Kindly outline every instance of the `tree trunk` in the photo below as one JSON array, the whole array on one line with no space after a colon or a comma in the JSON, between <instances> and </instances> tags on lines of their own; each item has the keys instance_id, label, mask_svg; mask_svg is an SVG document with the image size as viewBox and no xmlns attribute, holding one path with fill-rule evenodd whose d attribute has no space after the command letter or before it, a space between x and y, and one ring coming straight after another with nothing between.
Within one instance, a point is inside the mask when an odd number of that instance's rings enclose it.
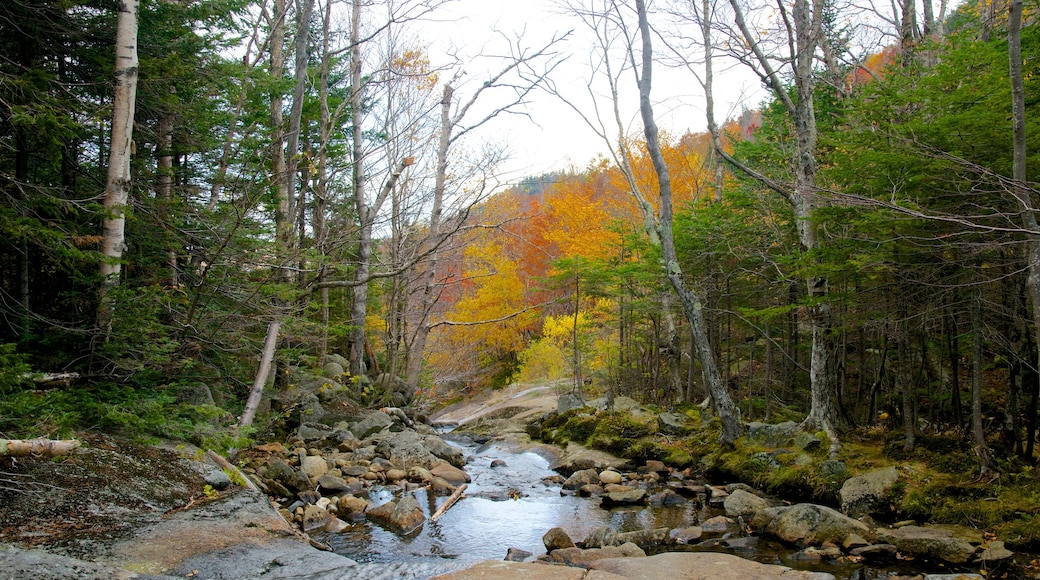
<instances>
[{"instance_id":1,"label":"tree trunk","mask_svg":"<svg viewBox=\"0 0 1040 580\"><path fill-rule=\"evenodd\" d=\"M270 105L271 129L270 155L271 159L271 177L276 193L277 203L275 213L276 238L278 249L278 260L284 266L288 264L292 225L290 198L291 193L288 189L283 112L283 98L280 88L275 87L272 92ZM274 0L269 44L270 58L270 75L276 85L284 75L285 58L284 54L285 34L285 21L288 11L286 0ZM282 276L288 281L291 277L291 269L283 267Z\"/></svg>"},{"instance_id":2,"label":"tree trunk","mask_svg":"<svg viewBox=\"0 0 1040 580\"><path fill-rule=\"evenodd\" d=\"M110 151L108 162L106 187L103 203L104 213L101 249L103 255L99 269L101 280L97 320L99 328L108 329L111 323L112 307L107 295L108 290L120 284L121 262L125 248L125 217L131 185L130 164L133 146L133 125L135 113L138 66L137 44L139 0L125 0L119 4L117 23L115 55L115 74Z\"/></svg>"},{"instance_id":3,"label":"tree trunk","mask_svg":"<svg viewBox=\"0 0 1040 580\"><path fill-rule=\"evenodd\" d=\"M982 415L983 359L983 346L981 304L981 294L975 298L972 310L973 337L972 342L972 389L971 406L972 434L975 445L975 452L982 474L991 471L993 464L992 453L986 441Z\"/></svg>"},{"instance_id":4,"label":"tree trunk","mask_svg":"<svg viewBox=\"0 0 1040 580\"><path fill-rule=\"evenodd\" d=\"M269 376L276 348L280 324L278 320L269 323L259 368L255 380L238 425L242 427L251 425L262 398L263 391Z\"/></svg>"},{"instance_id":5,"label":"tree trunk","mask_svg":"<svg viewBox=\"0 0 1040 580\"><path fill-rule=\"evenodd\" d=\"M364 155L362 137L362 73L360 27L360 20L362 4L361 0L353 0L352 7L350 35L350 62L351 140L352 182L355 208L360 225L357 263L350 316L351 326L348 356L350 375L358 376L366 372L364 350L368 293L367 289L371 251L371 223L368 206L366 202L365 179L363 164Z\"/></svg>"},{"instance_id":6,"label":"tree trunk","mask_svg":"<svg viewBox=\"0 0 1040 580\"><path fill-rule=\"evenodd\" d=\"M303 108L307 83L307 68L310 46L309 35L314 0L303 0L298 3L297 26L295 48L295 84L290 112L289 127L286 137L286 159L283 193L286 199L279 198L279 213L285 207L286 227L279 231L281 243L288 258L295 254L296 243L293 234L293 216L297 215L294 198L296 194L297 172L301 156L300 143ZM301 180L301 199L299 203L299 216L303 216L304 203L303 198L306 180ZM301 236L304 228L300 226Z\"/></svg>"},{"instance_id":7,"label":"tree trunk","mask_svg":"<svg viewBox=\"0 0 1040 580\"><path fill-rule=\"evenodd\" d=\"M172 201L173 169L173 138L174 120L172 114L166 113L161 116L158 122L158 145L156 187L156 197L168 207L164 211L168 211L169 205ZM179 283L177 256L175 246L171 243L167 251L167 261L169 268L169 274L167 284L172 287L176 287Z\"/></svg>"},{"instance_id":8,"label":"tree trunk","mask_svg":"<svg viewBox=\"0 0 1040 580\"><path fill-rule=\"evenodd\" d=\"M406 373L406 383L410 389L414 389L418 384L422 368L424 353L430 330L429 316L436 300L436 282L438 254L435 248L429 256L421 283L422 287L419 317L415 331L415 336L408 354ZM453 126L451 111L453 88L447 83L443 90L441 104L440 132L438 142L434 190L429 225L429 242L435 246L439 243L443 199L446 187L448 156Z\"/></svg>"},{"instance_id":9,"label":"tree trunk","mask_svg":"<svg viewBox=\"0 0 1040 580\"><path fill-rule=\"evenodd\" d=\"M663 252L666 274L681 302L693 334L693 339L706 384L722 423L721 442L731 446L743 432L740 411L733 402L719 371L715 357L707 337L703 315L703 305L699 297L686 286L676 254L672 229L672 196L669 172L660 148L657 128L650 101L650 93L652 82L652 47L645 0L635 0L642 43L641 75L639 79L640 109L649 154L658 178L660 198L660 209L657 230Z\"/></svg>"},{"instance_id":10,"label":"tree trunk","mask_svg":"<svg viewBox=\"0 0 1040 580\"><path fill-rule=\"evenodd\" d=\"M81 446L80 440L52 440L44 438L38 438L29 440L18 440L0 439L0 457L18 457L32 455L47 457L56 457L68 454Z\"/></svg>"}]
</instances>

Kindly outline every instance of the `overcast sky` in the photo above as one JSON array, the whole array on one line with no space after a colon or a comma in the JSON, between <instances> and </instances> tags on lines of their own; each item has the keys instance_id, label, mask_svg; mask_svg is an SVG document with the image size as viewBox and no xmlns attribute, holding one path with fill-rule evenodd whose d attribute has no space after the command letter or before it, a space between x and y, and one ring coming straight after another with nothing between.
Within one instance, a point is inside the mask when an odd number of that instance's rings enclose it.
<instances>
[{"instance_id":1,"label":"overcast sky","mask_svg":"<svg viewBox=\"0 0 1040 580\"><path fill-rule=\"evenodd\" d=\"M488 71L503 66L476 55L503 52L502 32L512 38L522 35L524 46L540 46L553 36L574 29L574 34L561 48L570 58L555 71L553 77L560 91L589 114L593 113L589 91L591 45L583 25L562 12L554 0L456 0L436 12L439 22L423 25L422 40L429 43L432 60L437 63L439 55L455 50L465 58L467 78L482 81ZM584 168L593 159L607 151L607 146L575 112L557 98L545 93L532 95L526 111L529 118L511 116L508 121L497 125L488 137L508 144L512 159L506 164L508 181L567 167ZM679 134L688 131L703 131L706 125L703 92L690 73L658 67L655 71L652 97L659 126L664 130ZM731 74L716 84L716 118L720 121L739 114L741 106L757 107L763 95L757 84L748 74ZM637 93L633 82L623 97L621 116L632 132L641 132L642 126L638 118ZM601 103L609 113L609 100ZM656 46L656 55L665 49ZM467 94L463 85L458 93Z\"/></svg>"}]
</instances>

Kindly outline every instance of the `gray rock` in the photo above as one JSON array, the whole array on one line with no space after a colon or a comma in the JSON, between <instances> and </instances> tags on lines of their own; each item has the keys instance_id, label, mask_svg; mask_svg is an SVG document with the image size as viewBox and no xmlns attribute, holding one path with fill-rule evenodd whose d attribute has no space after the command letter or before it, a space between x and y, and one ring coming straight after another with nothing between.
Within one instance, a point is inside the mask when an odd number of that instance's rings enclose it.
<instances>
[{"instance_id":1,"label":"gray rock","mask_svg":"<svg viewBox=\"0 0 1040 580\"><path fill-rule=\"evenodd\" d=\"M323 439L332 432L326 427L328 426L312 423L305 423L299 427L297 432L300 439L306 443L310 443L315 441L319 441Z\"/></svg>"},{"instance_id":2,"label":"gray rock","mask_svg":"<svg viewBox=\"0 0 1040 580\"><path fill-rule=\"evenodd\" d=\"M992 563L1012 558L1015 554L1006 548L1003 541L992 541L986 546L977 559L980 562Z\"/></svg>"},{"instance_id":3,"label":"gray rock","mask_svg":"<svg viewBox=\"0 0 1040 580\"><path fill-rule=\"evenodd\" d=\"M325 473L317 479L317 483L321 490L326 493L333 494L351 489L351 487L343 478Z\"/></svg>"},{"instance_id":4,"label":"gray rock","mask_svg":"<svg viewBox=\"0 0 1040 580\"><path fill-rule=\"evenodd\" d=\"M911 525L895 529L878 529L877 534L879 540L896 546L899 552L954 563L964 563L973 557L977 549L971 543L964 539L955 537L950 530L936 527L924 527Z\"/></svg>"},{"instance_id":5,"label":"gray rock","mask_svg":"<svg viewBox=\"0 0 1040 580\"><path fill-rule=\"evenodd\" d=\"M376 442L376 451L377 455L388 460L392 465L407 466L419 465L428 468L441 461L426 446L425 438L413 430L404 430L399 432L385 431L371 436L371 440Z\"/></svg>"},{"instance_id":6,"label":"gray rock","mask_svg":"<svg viewBox=\"0 0 1040 580\"><path fill-rule=\"evenodd\" d=\"M192 577L205 578L253 578L263 580L306 578L310 580L334 580L353 576L357 563L350 559L330 552L318 551L304 543L286 539L281 539L260 544L244 543L191 558L182 562L167 573L180 578Z\"/></svg>"},{"instance_id":7,"label":"gray rock","mask_svg":"<svg viewBox=\"0 0 1040 580\"><path fill-rule=\"evenodd\" d=\"M658 507L675 507L685 505L686 499L681 496L671 489L665 489L660 492L654 494L649 497L648 502L651 506Z\"/></svg>"},{"instance_id":8,"label":"gray rock","mask_svg":"<svg viewBox=\"0 0 1040 580\"><path fill-rule=\"evenodd\" d=\"M735 530L737 524L734 519L722 515L718 516L715 516L702 522L700 526L703 532L716 533L720 533Z\"/></svg>"},{"instance_id":9,"label":"gray rock","mask_svg":"<svg viewBox=\"0 0 1040 580\"><path fill-rule=\"evenodd\" d=\"M820 475L828 479L835 478L844 477L848 471L846 465L841 460L829 460L822 461L818 467Z\"/></svg>"},{"instance_id":10,"label":"gray rock","mask_svg":"<svg viewBox=\"0 0 1040 580\"><path fill-rule=\"evenodd\" d=\"M580 497L596 497L600 496L605 492L603 486L596 484L585 484L578 489L577 492Z\"/></svg>"},{"instance_id":11,"label":"gray rock","mask_svg":"<svg viewBox=\"0 0 1040 580\"><path fill-rule=\"evenodd\" d=\"M623 545L629 543L634 544L643 549L665 545L669 540L669 528L655 528L653 529L644 529L621 533L616 536L617 545Z\"/></svg>"},{"instance_id":12,"label":"gray rock","mask_svg":"<svg viewBox=\"0 0 1040 580\"><path fill-rule=\"evenodd\" d=\"M359 440L364 440L370 436L390 427L394 422L387 414L380 411L374 411L361 420L351 425L350 430Z\"/></svg>"},{"instance_id":13,"label":"gray rock","mask_svg":"<svg viewBox=\"0 0 1040 580\"><path fill-rule=\"evenodd\" d=\"M545 557L544 561L564 564L571 567L587 568L594 562L607 558L641 558L646 556L645 552L635 544L628 543L617 546L609 546L601 548L582 549L577 547L565 548L552 551Z\"/></svg>"},{"instance_id":14,"label":"gray rock","mask_svg":"<svg viewBox=\"0 0 1040 580\"><path fill-rule=\"evenodd\" d=\"M532 557L534 555L530 552L519 548L512 547L507 550L507 553L504 559L505 561L516 562L522 562Z\"/></svg>"},{"instance_id":15,"label":"gray rock","mask_svg":"<svg viewBox=\"0 0 1040 580\"><path fill-rule=\"evenodd\" d=\"M796 433L793 442L795 447L801 450L809 452L819 449L822 444L822 440L815 435L801 431Z\"/></svg>"},{"instance_id":16,"label":"gray rock","mask_svg":"<svg viewBox=\"0 0 1040 580\"><path fill-rule=\"evenodd\" d=\"M647 498L647 490L639 488L628 491L622 491L603 494L601 501L601 507L607 508L619 506L636 505L646 504Z\"/></svg>"},{"instance_id":17,"label":"gray rock","mask_svg":"<svg viewBox=\"0 0 1040 580\"><path fill-rule=\"evenodd\" d=\"M335 361L330 360L323 365L323 375L328 378L333 379L339 379L345 372L345 367L341 364Z\"/></svg>"},{"instance_id":18,"label":"gray rock","mask_svg":"<svg viewBox=\"0 0 1040 580\"><path fill-rule=\"evenodd\" d=\"M623 542L618 541L618 537L620 533L616 528L609 526L604 526L591 531L581 543L581 548L600 548L606 546L618 545Z\"/></svg>"},{"instance_id":19,"label":"gray rock","mask_svg":"<svg viewBox=\"0 0 1040 580\"><path fill-rule=\"evenodd\" d=\"M857 518L866 515L886 514L890 512L894 489L899 480L899 475L895 466L890 466L885 468L869 472L850 478L844 482L839 493L841 511L851 517Z\"/></svg>"},{"instance_id":20,"label":"gray rock","mask_svg":"<svg viewBox=\"0 0 1040 580\"><path fill-rule=\"evenodd\" d=\"M310 533L319 530L323 530L334 517L324 509L314 505L307 505L304 509L303 519L300 525L305 533Z\"/></svg>"},{"instance_id":21,"label":"gray rock","mask_svg":"<svg viewBox=\"0 0 1040 580\"><path fill-rule=\"evenodd\" d=\"M753 523L756 528L781 540L801 547L816 546L828 541L839 545L851 534L857 534L862 537L871 537L871 531L866 525L830 508L813 504L797 504L792 506L783 506L763 509L754 514Z\"/></svg>"},{"instance_id":22,"label":"gray rock","mask_svg":"<svg viewBox=\"0 0 1040 580\"><path fill-rule=\"evenodd\" d=\"M590 570L605 572L632 579L661 578L687 578L721 580L745 580L751 578L758 580L834 580L834 576L827 573L794 570L784 566L759 563L733 555L719 553L668 552L642 558L620 558L602 559L589 565Z\"/></svg>"},{"instance_id":23,"label":"gray rock","mask_svg":"<svg viewBox=\"0 0 1040 580\"><path fill-rule=\"evenodd\" d=\"M658 427L658 431L663 434L670 435L682 435L689 431L690 427L685 416L674 413L665 412L658 415L657 419Z\"/></svg>"},{"instance_id":24,"label":"gray rock","mask_svg":"<svg viewBox=\"0 0 1040 580\"><path fill-rule=\"evenodd\" d=\"M576 490L586 485L600 483L599 474L598 470L592 468L576 471L569 476L564 482L562 487L566 490Z\"/></svg>"},{"instance_id":25,"label":"gray rock","mask_svg":"<svg viewBox=\"0 0 1040 580\"><path fill-rule=\"evenodd\" d=\"M884 561L895 560L897 553L897 548L890 544L874 544L855 548L849 551L849 555L861 557L871 561Z\"/></svg>"},{"instance_id":26,"label":"gray rock","mask_svg":"<svg viewBox=\"0 0 1040 580\"><path fill-rule=\"evenodd\" d=\"M460 580L521 579L556 580L583 580L587 574L585 569L562 566L551 566L538 562L516 562L487 560L478 563L466 569L435 576L433 580Z\"/></svg>"},{"instance_id":27,"label":"gray rock","mask_svg":"<svg viewBox=\"0 0 1040 580\"><path fill-rule=\"evenodd\" d=\"M584 406L582 400L576 395L572 393L565 393L559 397L557 404L557 412L561 414L574 409L578 409Z\"/></svg>"},{"instance_id":28,"label":"gray rock","mask_svg":"<svg viewBox=\"0 0 1040 580\"><path fill-rule=\"evenodd\" d=\"M448 443L438 436L432 434L422 435L422 441L427 450L436 457L444 460L456 467L463 468L466 462L465 456L460 449Z\"/></svg>"},{"instance_id":29,"label":"gray rock","mask_svg":"<svg viewBox=\"0 0 1040 580\"><path fill-rule=\"evenodd\" d=\"M102 580L113 579L117 580L135 578L136 574L111 566L89 562L65 556L49 553L39 550L25 550L11 546L0 546L0 578L10 579L29 578L37 580Z\"/></svg>"},{"instance_id":30,"label":"gray rock","mask_svg":"<svg viewBox=\"0 0 1040 580\"><path fill-rule=\"evenodd\" d=\"M798 429L797 423L791 421L775 424L769 424L758 422L752 422L748 424L748 440L760 444L764 446L777 448L786 446L791 444Z\"/></svg>"},{"instance_id":31,"label":"gray rock","mask_svg":"<svg viewBox=\"0 0 1040 580\"><path fill-rule=\"evenodd\" d=\"M214 489L220 491L226 490L231 485L232 481L226 472L218 467L206 465L200 468L201 474L206 484L210 485Z\"/></svg>"},{"instance_id":32,"label":"gray rock","mask_svg":"<svg viewBox=\"0 0 1040 580\"><path fill-rule=\"evenodd\" d=\"M727 516L733 517L753 515L760 510L770 507L770 503L766 500L754 494L742 489L735 489L723 502Z\"/></svg>"},{"instance_id":33,"label":"gray rock","mask_svg":"<svg viewBox=\"0 0 1040 580\"><path fill-rule=\"evenodd\" d=\"M570 548L576 548L575 544L566 531L559 527L554 527L546 532L543 536L542 540L547 552L551 553L555 550Z\"/></svg>"},{"instance_id":34,"label":"gray rock","mask_svg":"<svg viewBox=\"0 0 1040 580\"><path fill-rule=\"evenodd\" d=\"M691 526L693 527L679 528L674 529L669 532L669 538L673 543L680 544L689 544L698 540L703 536L703 529L699 526Z\"/></svg>"}]
</instances>

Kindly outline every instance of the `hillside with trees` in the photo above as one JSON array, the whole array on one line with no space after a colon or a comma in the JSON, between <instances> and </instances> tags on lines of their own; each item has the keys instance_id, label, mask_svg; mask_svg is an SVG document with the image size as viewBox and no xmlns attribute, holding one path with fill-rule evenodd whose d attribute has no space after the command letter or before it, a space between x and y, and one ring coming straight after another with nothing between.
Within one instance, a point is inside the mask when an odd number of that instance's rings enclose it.
<instances>
[{"instance_id":1,"label":"hillside with trees","mask_svg":"<svg viewBox=\"0 0 1040 580\"><path fill-rule=\"evenodd\" d=\"M415 407L426 408L514 382L554 382L580 396L626 396L664 408L697 409L724 446L735 443L748 421L794 420L827 437L833 457L864 434L881 438L901 458L940 435L971 447L971 477L1028 472L1036 464L1040 389L1040 228L1037 224L1040 45L1036 6L1021 2L901 3L890 12L828 2L563 2L581 32L553 34L539 42L511 36L508 54L487 57L487 75L468 74L463 62L433 62L421 36L421 23L436 18L442 2L232 0L131 2L26 0L0 6L0 437L59 437L80 429L128 430L225 449L245 446L287 410L269 405L308 374L335 379L358 406L394 404L389 382L400 383ZM506 118L539 117L526 103L535 92L556 94L601 137L609 154L572 169L500 184L505 148L486 145ZM685 75L707 112L704 131L682 133L656 123L653 78ZM768 96L728 120L715 120L714 89L726 67L744 67L758 77ZM568 54L590 54L591 75L608 88L586 104L563 93L555 73Z\"/></svg>"}]
</instances>

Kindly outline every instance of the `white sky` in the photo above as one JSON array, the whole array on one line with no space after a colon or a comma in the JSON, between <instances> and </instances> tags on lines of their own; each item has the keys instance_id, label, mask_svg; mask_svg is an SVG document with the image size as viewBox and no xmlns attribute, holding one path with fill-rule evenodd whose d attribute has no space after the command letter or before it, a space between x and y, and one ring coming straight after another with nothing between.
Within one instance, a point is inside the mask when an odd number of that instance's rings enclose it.
<instances>
[{"instance_id":1,"label":"white sky","mask_svg":"<svg viewBox=\"0 0 1040 580\"><path fill-rule=\"evenodd\" d=\"M501 61L494 64L476 56L482 53L503 52L501 32L512 38L522 35L522 44L529 48L542 45L551 37L573 29L575 33L561 49L570 56L554 73L553 77L560 91L589 114L593 113L587 80L591 75L588 59L592 49L583 24L563 13L553 0L456 0L436 11L438 22L423 24L422 41L430 43L431 59L436 66L445 53L453 49L465 58L467 78L481 83L489 71L501 68ZM607 146L574 111L554 96L540 92L531 97L526 112L530 118L513 116L484 133L484 137L509 144L510 160L506 163L504 179L509 181L558 169L583 168L593 159L607 151ZM658 124L662 129L678 135L688 131L704 131L705 125L703 90L690 73L658 66L655 70L652 97ZM751 108L758 107L762 93L756 80L739 70L716 80L716 119L720 122L739 114L741 105ZM633 82L624 90L621 116L631 132L641 132L642 125L638 117L637 93ZM655 55L664 55L665 47L655 44ZM609 113L609 101L603 100L600 106ZM457 94L468 94L462 85ZM632 80L631 73L622 79Z\"/></svg>"}]
</instances>

